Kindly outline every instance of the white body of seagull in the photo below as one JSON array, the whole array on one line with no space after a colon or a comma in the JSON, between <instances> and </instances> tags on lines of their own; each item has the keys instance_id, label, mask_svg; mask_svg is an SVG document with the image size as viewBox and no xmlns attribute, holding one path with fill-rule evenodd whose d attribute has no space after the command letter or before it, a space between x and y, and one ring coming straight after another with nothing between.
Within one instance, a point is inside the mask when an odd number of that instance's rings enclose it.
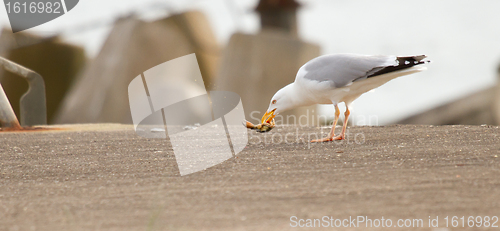
<instances>
[{"instance_id":1,"label":"white body of seagull","mask_svg":"<svg viewBox=\"0 0 500 231\"><path fill-rule=\"evenodd\" d=\"M309 61L300 68L296 76L295 81L276 92L272 98L268 109L262 119L262 123L274 123L273 119L279 113L293 108L318 104L333 104L335 108L335 119L330 134L326 138L314 140L311 142L321 142L345 139L345 135L349 113L350 115L349 107L352 102L364 93L378 87L395 78L425 70L427 68L420 65L425 63L424 59L425 55L399 57L395 56L371 55L342 54L320 56ZM344 123L340 135L336 136L334 134L335 128L340 114L338 106L341 101L345 103L346 107Z\"/></svg>"}]
</instances>

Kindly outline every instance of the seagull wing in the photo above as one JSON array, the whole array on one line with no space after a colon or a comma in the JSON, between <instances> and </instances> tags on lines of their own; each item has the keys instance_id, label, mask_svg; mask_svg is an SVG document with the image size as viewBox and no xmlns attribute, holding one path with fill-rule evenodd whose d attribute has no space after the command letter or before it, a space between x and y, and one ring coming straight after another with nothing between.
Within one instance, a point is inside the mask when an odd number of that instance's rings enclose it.
<instances>
[{"instance_id":1,"label":"seagull wing","mask_svg":"<svg viewBox=\"0 0 500 231\"><path fill-rule=\"evenodd\" d=\"M416 56L399 57L395 56L369 55L345 54L337 54L333 55L326 55L315 58L304 65L302 75L298 75L297 77L320 82L328 81L332 87L338 88L351 85L354 81L359 81L384 74L401 70L423 63L424 55Z\"/></svg>"}]
</instances>

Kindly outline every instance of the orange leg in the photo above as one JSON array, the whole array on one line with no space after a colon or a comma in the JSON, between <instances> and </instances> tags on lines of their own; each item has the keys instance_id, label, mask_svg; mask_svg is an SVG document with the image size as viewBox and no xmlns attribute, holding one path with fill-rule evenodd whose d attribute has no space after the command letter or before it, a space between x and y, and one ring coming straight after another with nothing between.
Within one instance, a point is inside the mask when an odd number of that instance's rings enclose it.
<instances>
[{"instance_id":1,"label":"orange leg","mask_svg":"<svg viewBox=\"0 0 500 231\"><path fill-rule=\"evenodd\" d=\"M336 125L338 121L340 115L340 111L337 104L334 105L335 109L335 118L333 123L332 126L331 130L328 136L328 137L321 139L312 140L311 142L322 142L331 141L335 135L334 133L335 131Z\"/></svg>"},{"instance_id":2,"label":"orange leg","mask_svg":"<svg viewBox=\"0 0 500 231\"><path fill-rule=\"evenodd\" d=\"M348 120L350 113L350 112L347 106L346 105L346 110L344 114L345 115L343 127L340 135L332 138L334 139L332 140L341 140L345 139L345 133L347 129Z\"/></svg>"},{"instance_id":3,"label":"orange leg","mask_svg":"<svg viewBox=\"0 0 500 231\"><path fill-rule=\"evenodd\" d=\"M336 117L335 122L333 125L332 130L328 137L321 139L312 140L311 142L326 142L336 140L341 140L345 139L345 134L347 127L348 118L350 114L350 112L347 106L346 107L345 117L342 130L340 135L338 136L334 136L334 132L335 128L338 118L339 114L340 114L337 105L336 108Z\"/></svg>"},{"instance_id":4,"label":"orange leg","mask_svg":"<svg viewBox=\"0 0 500 231\"><path fill-rule=\"evenodd\" d=\"M340 111L337 104L334 105L335 109L335 117L334 122L333 122L331 131L329 135L329 137L333 137L334 135L335 129L338 122L339 117L340 115Z\"/></svg>"}]
</instances>

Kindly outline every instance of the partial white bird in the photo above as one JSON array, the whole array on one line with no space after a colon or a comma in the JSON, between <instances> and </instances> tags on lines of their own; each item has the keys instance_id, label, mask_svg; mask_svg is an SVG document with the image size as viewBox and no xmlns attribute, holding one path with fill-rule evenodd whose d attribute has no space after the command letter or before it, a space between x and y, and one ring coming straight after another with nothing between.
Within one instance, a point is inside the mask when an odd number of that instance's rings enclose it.
<instances>
[{"instance_id":1,"label":"partial white bird","mask_svg":"<svg viewBox=\"0 0 500 231\"><path fill-rule=\"evenodd\" d=\"M349 107L352 102L364 93L380 86L395 78L426 70L426 67L420 65L429 62L422 60L427 57L423 55L401 57L395 56L373 55L342 54L320 56L309 61L300 68L297 74L294 82L286 86L275 93L266 112L262 118L262 124L274 127L274 117L281 112L294 108L304 106L308 106L316 104L333 104L335 108L335 119L330 133L326 138L313 140L311 142L322 142L345 139L345 133L350 112ZM341 101L345 103L346 107L344 123L340 135L335 136L334 132L340 114L338 106Z\"/></svg>"}]
</instances>

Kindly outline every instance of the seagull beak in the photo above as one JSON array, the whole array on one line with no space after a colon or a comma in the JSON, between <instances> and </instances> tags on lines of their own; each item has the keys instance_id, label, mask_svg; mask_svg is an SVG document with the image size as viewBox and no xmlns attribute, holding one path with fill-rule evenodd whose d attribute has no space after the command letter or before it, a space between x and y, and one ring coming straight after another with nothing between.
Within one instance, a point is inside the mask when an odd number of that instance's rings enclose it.
<instances>
[{"instance_id":1,"label":"seagull beak","mask_svg":"<svg viewBox=\"0 0 500 231\"><path fill-rule=\"evenodd\" d=\"M276 115L274 113L276 110L276 108L274 109L273 110L269 112L269 111L264 114L261 120L261 124L265 123L269 123L273 120Z\"/></svg>"}]
</instances>

